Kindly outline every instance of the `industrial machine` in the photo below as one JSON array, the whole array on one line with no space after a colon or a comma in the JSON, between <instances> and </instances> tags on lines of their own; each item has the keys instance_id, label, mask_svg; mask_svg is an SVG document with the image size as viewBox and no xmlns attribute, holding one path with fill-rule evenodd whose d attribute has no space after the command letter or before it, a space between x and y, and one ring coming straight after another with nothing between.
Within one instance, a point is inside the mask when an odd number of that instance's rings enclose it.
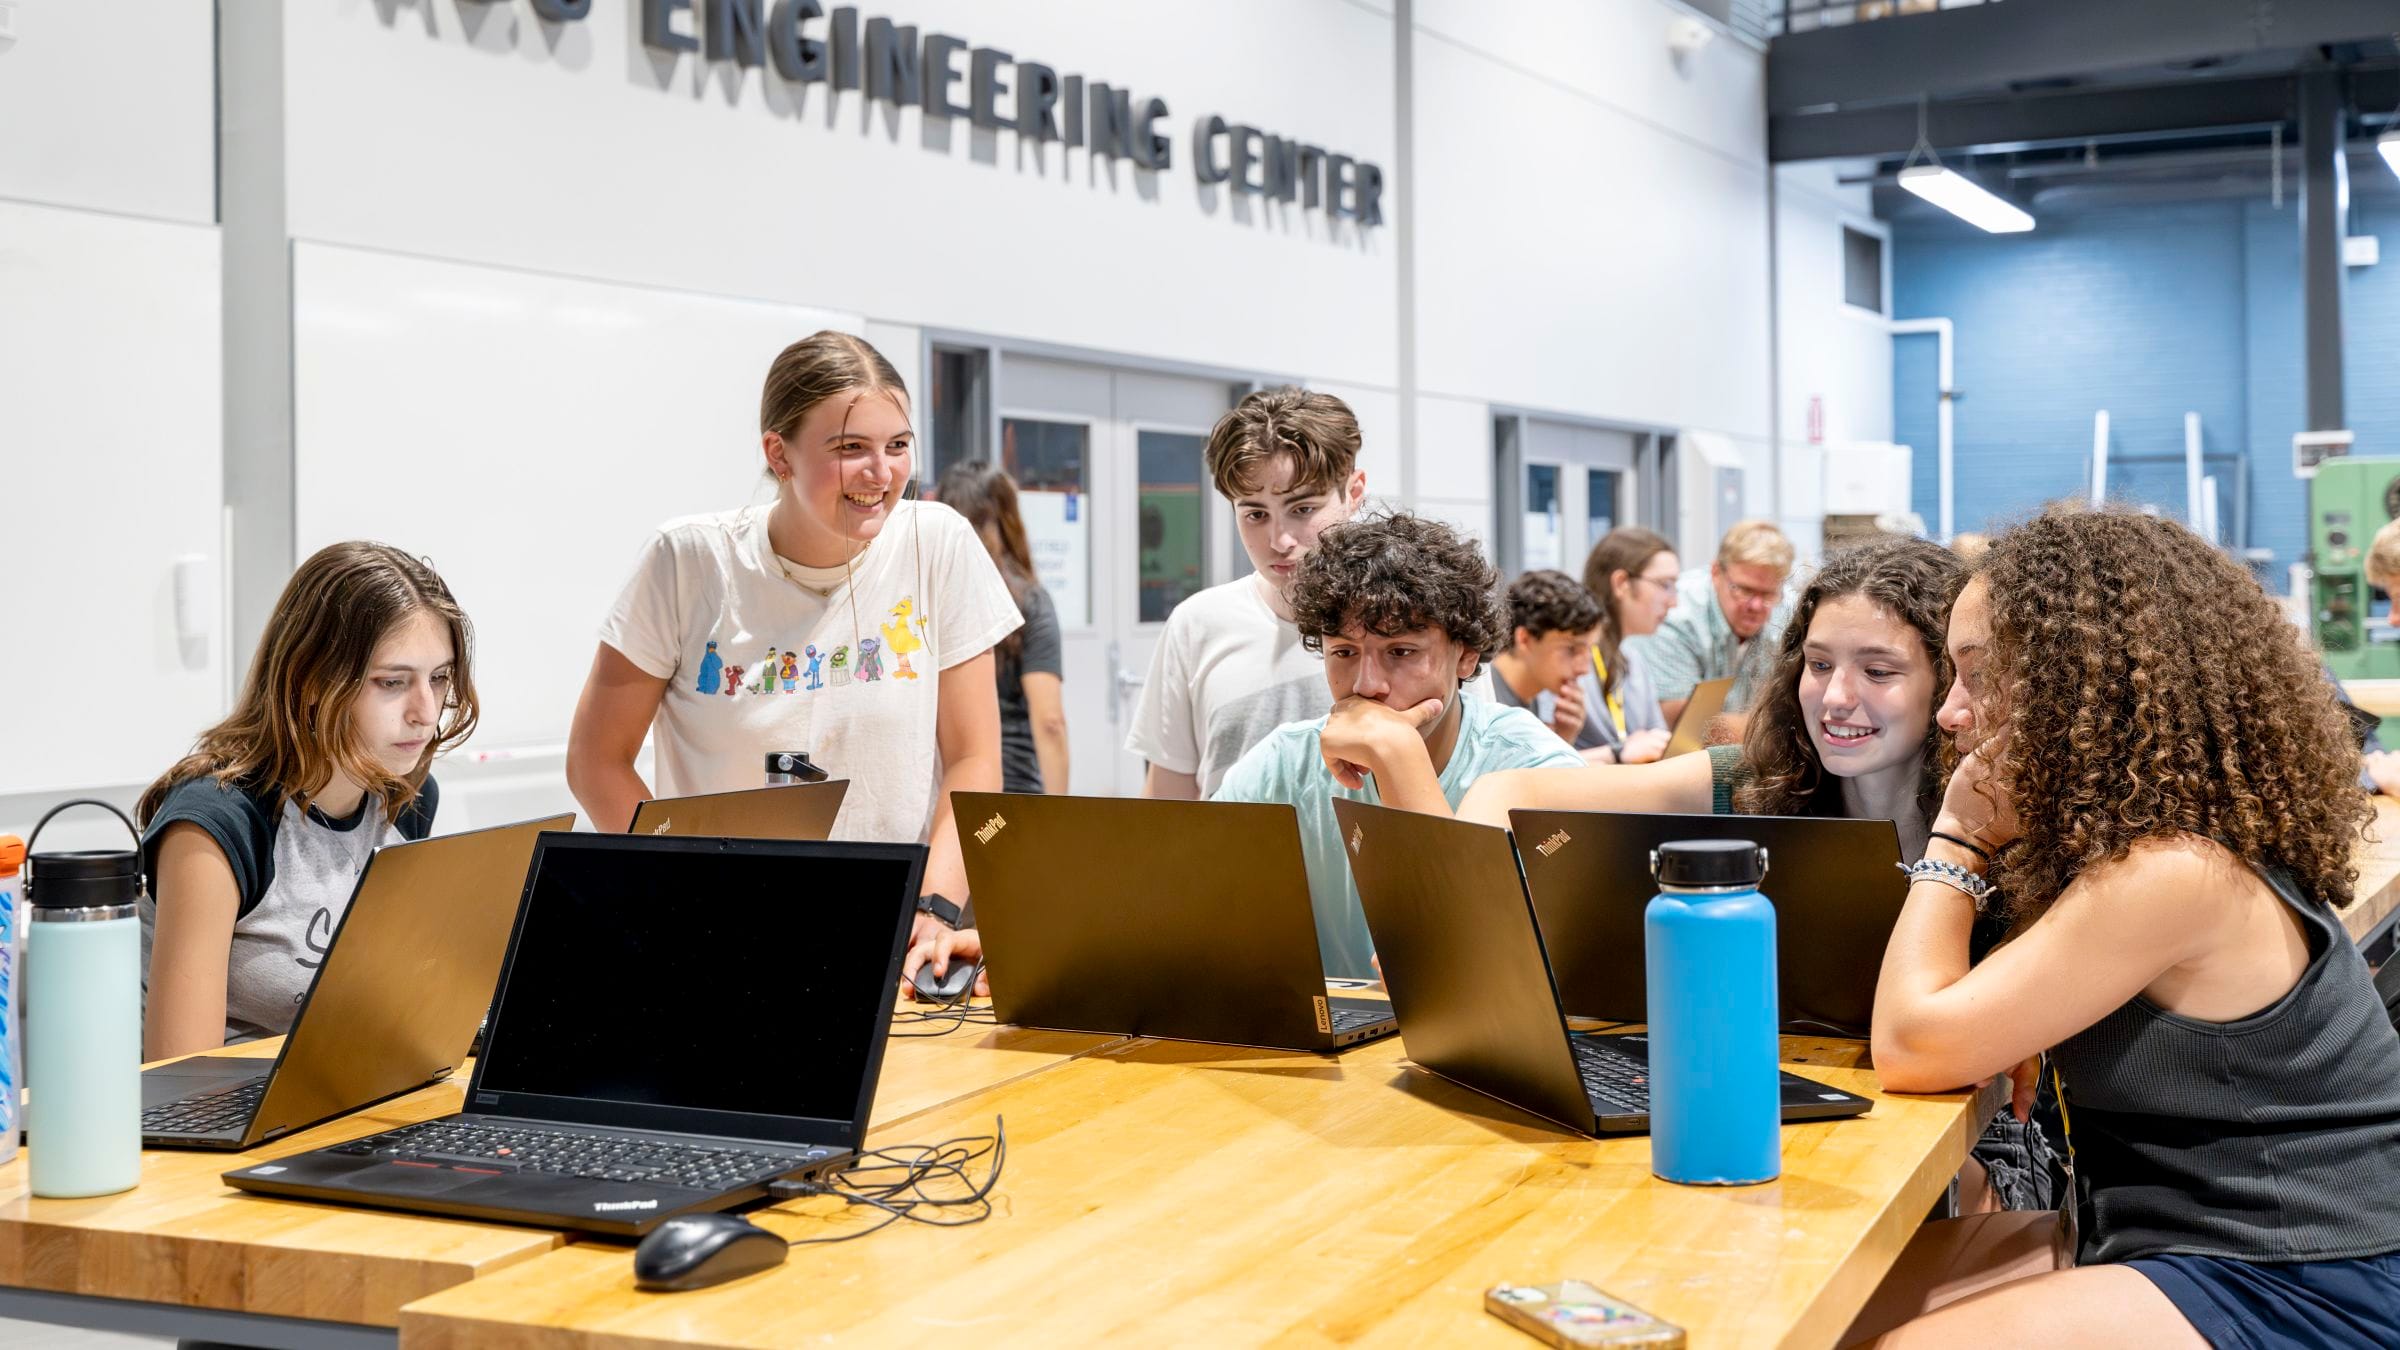
<instances>
[{"instance_id":1,"label":"industrial machine","mask_svg":"<svg viewBox=\"0 0 2400 1350\"><path fill-rule=\"evenodd\" d=\"M2324 461L2309 481L2309 561L2313 574L2310 611L2312 634L2330 669L2341 679L2400 679L2400 636L2387 623L2369 623L2375 593L2366 578L2366 555L2376 531L2400 514L2400 458L2337 458Z\"/></svg>"}]
</instances>

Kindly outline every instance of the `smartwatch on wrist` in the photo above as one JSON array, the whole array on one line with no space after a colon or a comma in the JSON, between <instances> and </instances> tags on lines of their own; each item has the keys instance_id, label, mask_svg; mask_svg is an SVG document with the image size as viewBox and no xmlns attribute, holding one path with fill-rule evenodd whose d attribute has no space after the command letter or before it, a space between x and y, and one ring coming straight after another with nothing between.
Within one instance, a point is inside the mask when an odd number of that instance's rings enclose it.
<instances>
[{"instance_id":1,"label":"smartwatch on wrist","mask_svg":"<svg viewBox=\"0 0 2400 1350\"><path fill-rule=\"evenodd\" d=\"M927 893L920 896L917 902L917 911L922 914L929 914L947 927L956 930L964 926L966 908L937 893Z\"/></svg>"}]
</instances>

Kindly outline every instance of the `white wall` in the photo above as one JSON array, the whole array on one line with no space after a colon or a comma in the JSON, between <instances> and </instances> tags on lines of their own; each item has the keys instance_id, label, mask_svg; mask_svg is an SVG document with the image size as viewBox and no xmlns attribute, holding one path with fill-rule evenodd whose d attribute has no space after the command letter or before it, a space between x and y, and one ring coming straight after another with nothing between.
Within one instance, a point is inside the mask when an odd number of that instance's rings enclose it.
<instances>
[{"instance_id":1,"label":"white wall","mask_svg":"<svg viewBox=\"0 0 2400 1350\"><path fill-rule=\"evenodd\" d=\"M1685 12L1656 0L1521 0L1501 7L1464 0L1425 0L1416 7L1413 84L1415 118L1420 494L1490 511L1488 407L1473 441L1459 405L1482 401L1637 427L1726 433L1752 455L1746 485L1754 511L1770 506L1767 178L1761 53L1721 38L1680 69L1665 46L1667 22ZM1480 467L1455 462L1465 444L1483 445Z\"/></svg>"},{"instance_id":2,"label":"white wall","mask_svg":"<svg viewBox=\"0 0 2400 1350\"><path fill-rule=\"evenodd\" d=\"M288 6L285 37L291 233L294 237L856 312L875 318L1208 365L1394 387L1394 265L1388 231L1360 232L1294 205L1269 208L1198 185L1191 171L1191 127L1212 112L1389 166L1394 148L1391 21L1345 0L1249 0L1129 10L1102 0L997 6L962 0L907 0L861 8L1168 101L1174 165L1159 174L947 120L749 71L738 77L691 54L663 62L639 42L639 4L610 0L580 24L543 25L522 1L467 5L330 0Z\"/></svg>"},{"instance_id":3,"label":"white wall","mask_svg":"<svg viewBox=\"0 0 2400 1350\"><path fill-rule=\"evenodd\" d=\"M1859 168L1848 163L1824 162L1779 167L1776 171L1777 295L1784 489L1776 513L1808 552L1821 528L1824 462L1857 442L1889 442L1893 429L1892 341L1883 320L1845 304L1843 228L1858 229L1886 240L1884 291L1889 308L1889 228L1873 218L1868 188L1840 185L1838 178ZM1807 432L1811 398L1822 400L1823 441L1812 446ZM1923 446L1916 452L1931 456L1935 447Z\"/></svg>"},{"instance_id":4,"label":"white wall","mask_svg":"<svg viewBox=\"0 0 2400 1350\"><path fill-rule=\"evenodd\" d=\"M0 671L8 745L0 754L0 831L24 834L54 798L90 792L131 805L131 786L155 775L222 706L227 663L220 620L221 382L214 158L214 28L211 7L182 0L126 0L108 5L17 4L15 37L0 44L0 300L0 496L7 500L7 526L0 530L0 612L18 650ZM80 847L122 838L122 828L98 812L76 812L43 838L44 847Z\"/></svg>"}]
</instances>

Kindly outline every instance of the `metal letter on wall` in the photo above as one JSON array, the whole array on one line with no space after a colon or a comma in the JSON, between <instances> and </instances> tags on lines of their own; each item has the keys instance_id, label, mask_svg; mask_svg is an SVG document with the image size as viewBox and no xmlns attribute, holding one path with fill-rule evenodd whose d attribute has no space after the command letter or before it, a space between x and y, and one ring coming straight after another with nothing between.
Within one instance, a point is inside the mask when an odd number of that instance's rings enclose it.
<instances>
[{"instance_id":1,"label":"metal letter on wall","mask_svg":"<svg viewBox=\"0 0 2400 1350\"><path fill-rule=\"evenodd\" d=\"M1158 126L1168 113L1168 106L1162 98L1153 97L1146 101L1135 136L1134 156L1137 163L1149 169L1162 171L1171 167L1171 140Z\"/></svg>"},{"instance_id":2,"label":"metal letter on wall","mask_svg":"<svg viewBox=\"0 0 2400 1350\"><path fill-rule=\"evenodd\" d=\"M1222 116L1211 113L1198 124L1194 140L1194 157L1195 171L1198 181L1204 184L1222 183L1227 179L1229 170L1219 161L1216 152L1216 140L1228 134L1228 127Z\"/></svg>"},{"instance_id":3,"label":"metal letter on wall","mask_svg":"<svg viewBox=\"0 0 2400 1350\"><path fill-rule=\"evenodd\" d=\"M943 33L928 33L923 40L921 67L924 111L930 115L945 117L959 117L969 114L966 105L951 100L950 89L962 76L952 63L952 58L969 45L963 39Z\"/></svg>"},{"instance_id":4,"label":"metal letter on wall","mask_svg":"<svg viewBox=\"0 0 2400 1350\"><path fill-rule=\"evenodd\" d=\"M644 45L669 53L679 53L698 50L699 40L690 34L676 31L671 20L677 11L688 11L691 0L642 0L642 31Z\"/></svg>"},{"instance_id":5,"label":"metal letter on wall","mask_svg":"<svg viewBox=\"0 0 2400 1350\"><path fill-rule=\"evenodd\" d=\"M538 19L559 23L580 21L588 17L592 0L532 0L532 7Z\"/></svg>"},{"instance_id":6,"label":"metal letter on wall","mask_svg":"<svg viewBox=\"0 0 2400 1350\"><path fill-rule=\"evenodd\" d=\"M777 0L769 14L766 36L768 48L778 73L787 80L795 82L825 81L829 73L829 55L824 42L801 35L800 23L824 16L820 0Z\"/></svg>"},{"instance_id":7,"label":"metal letter on wall","mask_svg":"<svg viewBox=\"0 0 2400 1350\"><path fill-rule=\"evenodd\" d=\"M975 126L998 131L1003 124L998 111L998 99L1004 87L998 75L1003 67L1014 60L1008 51L987 47L978 47L971 56L970 97L971 120Z\"/></svg>"},{"instance_id":8,"label":"metal letter on wall","mask_svg":"<svg viewBox=\"0 0 2400 1350\"><path fill-rule=\"evenodd\" d=\"M1017 102L1016 127L1020 135L1043 141L1061 139L1056 110L1060 95L1060 82L1054 70L1046 65L1034 62L1019 62L1016 71Z\"/></svg>"},{"instance_id":9,"label":"metal letter on wall","mask_svg":"<svg viewBox=\"0 0 2400 1350\"><path fill-rule=\"evenodd\" d=\"M706 56L711 61L731 60L744 67L759 67L765 64L762 0L709 0L704 28Z\"/></svg>"},{"instance_id":10,"label":"metal letter on wall","mask_svg":"<svg viewBox=\"0 0 2400 1350\"><path fill-rule=\"evenodd\" d=\"M896 26L888 18L876 17L867 22L865 34L868 97L899 106L919 104L922 99L916 26Z\"/></svg>"}]
</instances>

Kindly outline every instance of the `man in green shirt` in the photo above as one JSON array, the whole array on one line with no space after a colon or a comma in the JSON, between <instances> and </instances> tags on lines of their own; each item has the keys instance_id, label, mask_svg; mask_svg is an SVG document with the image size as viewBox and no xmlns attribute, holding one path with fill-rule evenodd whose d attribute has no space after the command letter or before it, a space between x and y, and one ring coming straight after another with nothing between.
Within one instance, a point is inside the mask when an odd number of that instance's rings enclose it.
<instances>
[{"instance_id":1,"label":"man in green shirt","mask_svg":"<svg viewBox=\"0 0 2400 1350\"><path fill-rule=\"evenodd\" d=\"M1580 765L1581 759L1547 726L1525 710L1465 696L1461 688L1509 638L1497 590L1498 576L1473 543L1440 523L1405 513L1350 522L1327 530L1299 568L1289 594L1303 645L1322 654L1335 711L1326 718L1284 724L1247 752L1228 772L1213 800L1290 803L1297 810L1321 952L1330 976L1372 979L1374 946L1352 881L1332 804L1334 797L1380 803L1386 795L1364 764L1335 752L1347 742L1328 727L1372 726L1390 774L1407 776L1410 792L1439 792L1454 807L1477 776L1502 769ZM1406 742L1408 754L1391 752L1391 742Z\"/></svg>"}]
</instances>

